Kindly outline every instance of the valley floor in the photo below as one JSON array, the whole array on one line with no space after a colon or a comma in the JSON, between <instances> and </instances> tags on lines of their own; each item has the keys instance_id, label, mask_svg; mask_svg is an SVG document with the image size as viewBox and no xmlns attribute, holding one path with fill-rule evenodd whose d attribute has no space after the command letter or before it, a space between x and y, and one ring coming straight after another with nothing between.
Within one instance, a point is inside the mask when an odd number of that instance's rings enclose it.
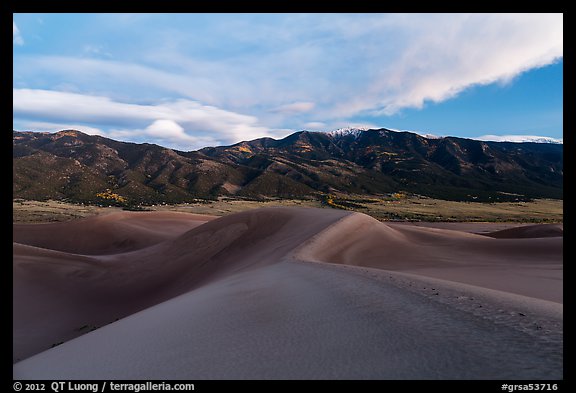
<instances>
[{"instance_id":1,"label":"valley floor","mask_svg":"<svg viewBox=\"0 0 576 393\"><path fill-rule=\"evenodd\" d=\"M398 196L376 197L357 195L335 196L335 202L351 211L355 211L369 215L379 220L439 222L471 222L558 223L563 221L563 200L541 199L528 202L511 202L485 203L448 201L400 194ZM174 211L221 216L264 207L298 207L333 208L317 199L272 199L257 201L222 197L215 201L199 201L184 204L144 206L147 211ZM37 201L15 200L13 204L13 222L42 222L63 221L116 211L122 211L120 207L104 207L67 203L59 201Z\"/></svg>"}]
</instances>

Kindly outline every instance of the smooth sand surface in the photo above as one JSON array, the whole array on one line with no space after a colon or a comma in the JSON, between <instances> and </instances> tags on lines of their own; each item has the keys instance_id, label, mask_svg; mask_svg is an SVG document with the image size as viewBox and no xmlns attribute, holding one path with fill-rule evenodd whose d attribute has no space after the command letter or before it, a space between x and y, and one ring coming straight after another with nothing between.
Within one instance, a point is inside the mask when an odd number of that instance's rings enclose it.
<instances>
[{"instance_id":1,"label":"smooth sand surface","mask_svg":"<svg viewBox=\"0 0 576 393\"><path fill-rule=\"evenodd\" d=\"M479 234L484 234L498 231L511 228L517 228L529 225L531 224L508 222L433 222L411 221L394 221L393 225L403 225L423 227L442 229L454 230L463 232L467 232Z\"/></svg>"},{"instance_id":2,"label":"smooth sand surface","mask_svg":"<svg viewBox=\"0 0 576 393\"><path fill-rule=\"evenodd\" d=\"M527 238L536 238L559 237L563 236L563 224L549 224L547 225L533 225L514 228L503 229L503 230L492 232L487 235L491 237L500 239Z\"/></svg>"},{"instance_id":3,"label":"smooth sand surface","mask_svg":"<svg viewBox=\"0 0 576 393\"><path fill-rule=\"evenodd\" d=\"M563 239L561 230L556 237L539 237L544 233L550 233L550 225L534 226L506 230L519 234L518 238L500 237L496 231L496 239L488 236L453 230L380 222L362 214L353 214L341 221L337 227L331 228L321 234L301 254L300 259L370 267L407 272L464 283L561 303L563 299ZM532 234L537 237L530 238L525 235Z\"/></svg>"},{"instance_id":4,"label":"smooth sand surface","mask_svg":"<svg viewBox=\"0 0 576 393\"><path fill-rule=\"evenodd\" d=\"M72 253L96 255L111 254L139 249L170 239L206 222L217 218L212 216L171 212L122 212L97 216L66 222L34 224L13 224L13 242L54 250L63 251Z\"/></svg>"},{"instance_id":5,"label":"smooth sand surface","mask_svg":"<svg viewBox=\"0 0 576 393\"><path fill-rule=\"evenodd\" d=\"M121 213L56 224L14 225L14 378L31 379L334 379L562 379L562 232L548 228L520 231L520 235L491 237L462 231L379 222L365 215L330 209L264 208L215 219L183 213ZM553 231L557 236L540 237Z\"/></svg>"}]
</instances>

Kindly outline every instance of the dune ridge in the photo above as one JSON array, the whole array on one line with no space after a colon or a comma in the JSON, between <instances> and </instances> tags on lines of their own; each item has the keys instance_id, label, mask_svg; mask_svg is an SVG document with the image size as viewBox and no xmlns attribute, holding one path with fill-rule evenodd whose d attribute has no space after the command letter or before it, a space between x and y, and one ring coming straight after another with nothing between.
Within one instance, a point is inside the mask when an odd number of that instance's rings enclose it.
<instances>
[{"instance_id":1,"label":"dune ridge","mask_svg":"<svg viewBox=\"0 0 576 393\"><path fill-rule=\"evenodd\" d=\"M240 333L269 335L270 326L283 331L298 320L314 330L332 318L355 326L359 322L336 316L340 308L354 315L361 311L345 304L366 304L360 309L385 307L363 292L368 292L382 300L381 290L391 292L402 302L408 301L426 309L428 303L384 282L375 287L350 274L326 268L324 263L373 268L429 277L513 294L527 302L535 298L555 304L562 303L562 237L498 238L458 231L379 222L363 214L329 209L263 208L214 219L185 213L122 213L57 224L15 225L14 246L14 375L23 378L40 378L49 375L70 378L143 377L142 372L154 372L157 378L228 377L234 373L218 373L207 365L198 370L158 368L159 352L172 357L160 339L156 345L158 360L139 352L130 329L146 323L171 336L169 348L195 364L219 355L200 352L194 355L174 349L177 340L190 336L210 342L220 351L229 352L218 340L237 347ZM303 368L287 370L284 374L253 364L245 366L245 376L301 377L306 374ZM111 338L117 343L126 338L127 354L147 359L147 366L138 371L130 364L119 363L129 355L119 352L124 344L113 348L100 344ZM396 375L432 375L410 365L405 370L406 374L388 374L380 369L352 375L392 378ZM81 356L89 347L95 360L85 359L86 367L67 361L68 356ZM559 375L558 354L553 352L550 369L542 375ZM165 325L158 316L166 314L166 320L181 320L181 328ZM241 349L251 360L259 350L242 344ZM141 340L155 341L156 332L145 329ZM369 337L361 336L359 352L368 351ZM337 354L334 367L343 373L342 354ZM367 332L377 328L371 318L358 314L359 319L368 318ZM334 371L318 370L317 376L339 376ZM110 363L119 370L113 371L103 364L111 357L119 359ZM280 340L278 354L289 350L278 336L271 335ZM518 377L525 374L508 370L502 376ZM285 318L284 311L291 315L283 325L276 325ZM450 314L460 326L468 325ZM335 282L328 286L323 274ZM252 326L257 332L246 332L246 326ZM254 315L255 320L245 320L247 315ZM456 375L466 375L462 369Z\"/></svg>"},{"instance_id":2,"label":"dune ridge","mask_svg":"<svg viewBox=\"0 0 576 393\"><path fill-rule=\"evenodd\" d=\"M298 259L360 266L412 273L440 279L444 279L545 300L562 303L563 295L562 278L563 236L524 238L494 238L483 235L451 230L380 222L360 213L353 213L334 226L325 230L307 243L295 254ZM526 232L537 235L541 233L537 226ZM548 226L544 224L544 231L548 232ZM525 233L521 227L517 232Z\"/></svg>"}]
</instances>

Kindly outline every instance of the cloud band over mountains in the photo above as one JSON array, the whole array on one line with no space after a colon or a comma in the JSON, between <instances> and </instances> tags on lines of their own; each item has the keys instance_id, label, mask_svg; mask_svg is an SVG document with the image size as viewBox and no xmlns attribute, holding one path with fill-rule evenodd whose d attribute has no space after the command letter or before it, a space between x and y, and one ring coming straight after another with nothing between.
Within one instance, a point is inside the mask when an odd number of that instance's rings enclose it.
<instances>
[{"instance_id":1,"label":"cloud band over mountains","mask_svg":"<svg viewBox=\"0 0 576 393\"><path fill-rule=\"evenodd\" d=\"M23 52L29 44L24 27L13 23L14 63L14 127L22 129L33 124L54 125L82 125L102 134L136 141L169 142L173 147L196 148L211 144L231 143L263 136L283 136L307 125L332 129L355 123L386 125L385 118L411 108L423 108L428 103L443 102L474 86L513 83L513 79L524 72L560 61L563 56L563 14L306 14L225 16L227 29L207 17L202 30L186 30L178 27L186 21L183 15L171 28L163 15L144 15L133 20L124 15L93 16L101 22L103 40L108 29L134 36L134 49L122 49L110 43L105 47L71 38L70 46L78 46L78 51L62 51L52 54ZM227 44L217 52L209 45L220 45Z\"/></svg>"}]
</instances>

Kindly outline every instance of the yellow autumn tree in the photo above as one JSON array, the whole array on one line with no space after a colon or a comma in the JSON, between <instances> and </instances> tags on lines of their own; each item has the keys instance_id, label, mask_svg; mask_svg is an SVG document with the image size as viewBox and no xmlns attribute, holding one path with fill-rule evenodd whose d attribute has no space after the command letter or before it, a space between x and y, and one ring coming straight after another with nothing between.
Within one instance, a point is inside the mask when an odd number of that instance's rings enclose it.
<instances>
[{"instance_id":1,"label":"yellow autumn tree","mask_svg":"<svg viewBox=\"0 0 576 393\"><path fill-rule=\"evenodd\" d=\"M122 196L112 192L110 189L107 189L103 192L97 193L96 196L97 197L107 201L112 201L118 203L124 203L126 202L126 198Z\"/></svg>"}]
</instances>

